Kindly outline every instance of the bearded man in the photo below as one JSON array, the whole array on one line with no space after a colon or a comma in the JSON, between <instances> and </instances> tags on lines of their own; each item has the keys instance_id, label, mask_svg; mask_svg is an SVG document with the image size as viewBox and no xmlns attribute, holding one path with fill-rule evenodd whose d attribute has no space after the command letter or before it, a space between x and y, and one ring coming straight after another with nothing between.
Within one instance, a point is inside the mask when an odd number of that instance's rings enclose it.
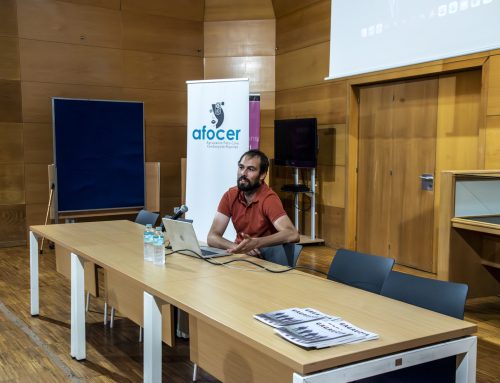
<instances>
[{"instance_id":1,"label":"bearded man","mask_svg":"<svg viewBox=\"0 0 500 383\"><path fill-rule=\"evenodd\" d=\"M250 150L243 154L238 163L237 186L230 188L222 197L207 238L208 246L224 249L232 253L242 253L266 259L265 253L276 255L277 245L298 242L300 237L298 232L287 215L277 194L270 188L264 182L269 166L269 161L266 155L258 150ZM231 218L238 235L235 240L231 241L222 237Z\"/></svg>"}]
</instances>

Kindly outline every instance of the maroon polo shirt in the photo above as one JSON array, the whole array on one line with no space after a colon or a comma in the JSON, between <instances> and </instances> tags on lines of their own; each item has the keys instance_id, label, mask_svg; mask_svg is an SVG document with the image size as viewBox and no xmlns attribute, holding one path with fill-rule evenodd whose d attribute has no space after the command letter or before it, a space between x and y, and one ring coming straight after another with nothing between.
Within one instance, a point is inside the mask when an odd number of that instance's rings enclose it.
<instances>
[{"instance_id":1,"label":"maroon polo shirt","mask_svg":"<svg viewBox=\"0 0 500 383\"><path fill-rule=\"evenodd\" d=\"M236 186L229 189L223 196L219 204L217 211L231 218L237 233L236 243L242 242L242 232L252 237L264 237L278 232L272 223L286 214L281 201L277 194L263 182L257 190L252 202L247 205L244 194L244 192L240 191Z\"/></svg>"}]
</instances>

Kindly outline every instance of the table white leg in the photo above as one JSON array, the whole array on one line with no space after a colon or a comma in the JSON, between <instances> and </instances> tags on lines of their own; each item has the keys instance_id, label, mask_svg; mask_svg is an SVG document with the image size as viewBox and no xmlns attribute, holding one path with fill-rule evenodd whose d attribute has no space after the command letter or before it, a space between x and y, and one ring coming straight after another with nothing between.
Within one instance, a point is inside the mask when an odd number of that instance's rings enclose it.
<instances>
[{"instance_id":1,"label":"table white leg","mask_svg":"<svg viewBox=\"0 0 500 383\"><path fill-rule=\"evenodd\" d=\"M162 374L162 326L161 305L161 301L150 294L144 291L144 349L144 382L152 383L155 382L161 382Z\"/></svg>"},{"instance_id":2,"label":"table white leg","mask_svg":"<svg viewBox=\"0 0 500 383\"><path fill-rule=\"evenodd\" d=\"M194 363L193 368L193 373L192 380L194 383L197 379L197 375L198 367L197 363Z\"/></svg>"},{"instance_id":3,"label":"table white leg","mask_svg":"<svg viewBox=\"0 0 500 383\"><path fill-rule=\"evenodd\" d=\"M39 255L38 242L34 234L31 230L29 235L30 241L30 283L31 315L39 315Z\"/></svg>"},{"instance_id":4,"label":"table white leg","mask_svg":"<svg viewBox=\"0 0 500 383\"><path fill-rule=\"evenodd\" d=\"M71 252L71 356L78 360L86 359L85 328L85 303L84 280L84 259Z\"/></svg>"},{"instance_id":5,"label":"table white leg","mask_svg":"<svg viewBox=\"0 0 500 383\"><path fill-rule=\"evenodd\" d=\"M457 367L456 374L456 383L476 383L476 371L477 349L477 337L472 337L473 341L470 346L468 351L464 354L462 359Z\"/></svg>"},{"instance_id":6,"label":"table white leg","mask_svg":"<svg viewBox=\"0 0 500 383\"><path fill-rule=\"evenodd\" d=\"M438 359L455 355L463 356L462 362L458 367L456 373L456 383L476 383L476 359L477 339L474 335L468 337L452 340L446 342L414 349L369 360L351 364L313 374L303 376L296 373L293 374L293 383L311 383L350 382L385 373L429 362Z\"/></svg>"}]
</instances>

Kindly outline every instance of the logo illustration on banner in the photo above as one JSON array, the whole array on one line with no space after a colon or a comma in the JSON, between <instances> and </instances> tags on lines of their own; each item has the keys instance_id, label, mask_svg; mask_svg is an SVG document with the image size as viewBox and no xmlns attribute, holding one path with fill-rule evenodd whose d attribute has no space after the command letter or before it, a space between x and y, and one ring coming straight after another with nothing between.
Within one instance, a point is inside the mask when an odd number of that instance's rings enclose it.
<instances>
[{"instance_id":1,"label":"logo illustration on banner","mask_svg":"<svg viewBox=\"0 0 500 383\"><path fill-rule=\"evenodd\" d=\"M209 113L212 113L214 117L215 118L211 120L211 125L215 125L215 129L217 129L221 126L224 121L224 112L222 108L222 105L224 105L224 102L217 102L216 104L212 104L212 108Z\"/></svg>"},{"instance_id":2,"label":"logo illustration on banner","mask_svg":"<svg viewBox=\"0 0 500 383\"><path fill-rule=\"evenodd\" d=\"M225 148L238 149L241 129L234 129L223 126L225 115L223 107L225 103L222 101L211 104L211 108L209 111L209 123L205 124L200 128L192 130L192 138L196 141L202 141L206 142L207 148Z\"/></svg>"}]
</instances>

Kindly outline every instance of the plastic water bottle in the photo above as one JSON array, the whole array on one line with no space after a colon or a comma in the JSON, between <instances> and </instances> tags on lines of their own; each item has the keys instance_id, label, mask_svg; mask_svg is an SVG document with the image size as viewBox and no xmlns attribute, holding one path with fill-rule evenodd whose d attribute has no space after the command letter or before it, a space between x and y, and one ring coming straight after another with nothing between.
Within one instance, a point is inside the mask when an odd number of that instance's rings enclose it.
<instances>
[{"instance_id":1,"label":"plastic water bottle","mask_svg":"<svg viewBox=\"0 0 500 383\"><path fill-rule=\"evenodd\" d=\"M154 229L162 236L163 236L162 227L160 226L158 226Z\"/></svg>"},{"instance_id":2,"label":"plastic water bottle","mask_svg":"<svg viewBox=\"0 0 500 383\"><path fill-rule=\"evenodd\" d=\"M153 238L154 252L154 256L153 263L156 265L164 265L165 263L165 257L164 244L163 235L161 231L161 228L157 228L157 229L154 234Z\"/></svg>"},{"instance_id":3,"label":"plastic water bottle","mask_svg":"<svg viewBox=\"0 0 500 383\"><path fill-rule=\"evenodd\" d=\"M162 232L162 228L161 226L157 226L155 230L157 231L155 232L158 232L161 237L163 244L165 244L164 235L163 230Z\"/></svg>"},{"instance_id":4,"label":"plastic water bottle","mask_svg":"<svg viewBox=\"0 0 500 383\"><path fill-rule=\"evenodd\" d=\"M154 232L151 224L147 224L144 233L144 260L149 261L153 261L154 254L153 241L153 236Z\"/></svg>"}]
</instances>

